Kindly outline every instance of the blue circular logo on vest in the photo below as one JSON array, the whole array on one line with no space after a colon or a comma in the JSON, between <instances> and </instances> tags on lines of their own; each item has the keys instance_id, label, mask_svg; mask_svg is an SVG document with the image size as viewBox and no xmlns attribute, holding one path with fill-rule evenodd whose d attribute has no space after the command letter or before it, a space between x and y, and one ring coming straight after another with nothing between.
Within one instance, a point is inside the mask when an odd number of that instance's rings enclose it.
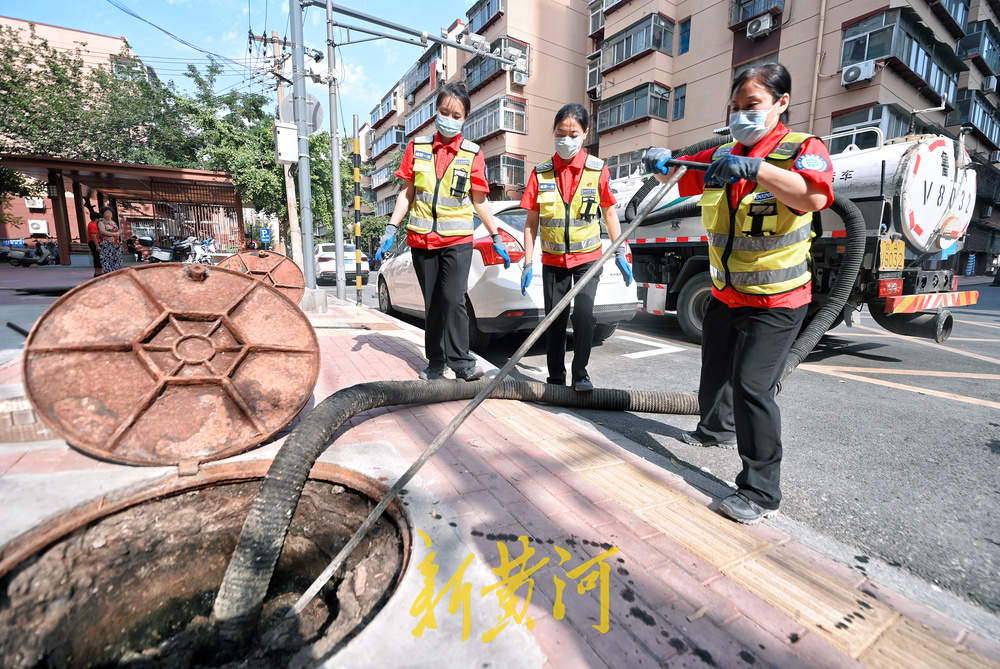
<instances>
[{"instance_id":1,"label":"blue circular logo on vest","mask_svg":"<svg viewBox=\"0 0 1000 669\"><path fill-rule=\"evenodd\" d=\"M829 163L824 157L817 154L803 154L796 159L795 166L797 169L824 172L830 169Z\"/></svg>"}]
</instances>

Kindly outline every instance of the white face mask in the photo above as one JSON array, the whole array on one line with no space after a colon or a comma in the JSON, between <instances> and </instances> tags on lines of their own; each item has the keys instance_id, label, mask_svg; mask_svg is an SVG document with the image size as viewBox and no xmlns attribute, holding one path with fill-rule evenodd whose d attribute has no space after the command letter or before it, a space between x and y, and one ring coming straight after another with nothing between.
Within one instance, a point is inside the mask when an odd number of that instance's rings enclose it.
<instances>
[{"instance_id":1,"label":"white face mask","mask_svg":"<svg viewBox=\"0 0 1000 669\"><path fill-rule=\"evenodd\" d=\"M460 133L463 125L463 121L446 116L439 113L436 118L435 124L438 131L444 138L449 139Z\"/></svg>"},{"instance_id":2,"label":"white face mask","mask_svg":"<svg viewBox=\"0 0 1000 669\"><path fill-rule=\"evenodd\" d=\"M564 160L569 160L575 156L582 146L583 136L575 137L566 137L556 137L554 141L556 153Z\"/></svg>"},{"instance_id":3,"label":"white face mask","mask_svg":"<svg viewBox=\"0 0 1000 669\"><path fill-rule=\"evenodd\" d=\"M771 111L781 103L777 101L772 107L766 110L746 110L730 113L729 120L729 127L732 138L746 146L753 146L767 135L770 129L767 123L767 118Z\"/></svg>"}]
</instances>

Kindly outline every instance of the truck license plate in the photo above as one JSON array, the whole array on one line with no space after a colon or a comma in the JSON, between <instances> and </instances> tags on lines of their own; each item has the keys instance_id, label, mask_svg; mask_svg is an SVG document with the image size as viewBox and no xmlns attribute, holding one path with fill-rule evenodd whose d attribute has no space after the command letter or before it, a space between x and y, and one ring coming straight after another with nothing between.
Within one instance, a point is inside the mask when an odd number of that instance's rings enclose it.
<instances>
[{"instance_id":1,"label":"truck license plate","mask_svg":"<svg viewBox=\"0 0 1000 669\"><path fill-rule=\"evenodd\" d=\"M902 270L904 266L905 248L905 241L880 240L880 260L879 267L880 271L891 271Z\"/></svg>"}]
</instances>

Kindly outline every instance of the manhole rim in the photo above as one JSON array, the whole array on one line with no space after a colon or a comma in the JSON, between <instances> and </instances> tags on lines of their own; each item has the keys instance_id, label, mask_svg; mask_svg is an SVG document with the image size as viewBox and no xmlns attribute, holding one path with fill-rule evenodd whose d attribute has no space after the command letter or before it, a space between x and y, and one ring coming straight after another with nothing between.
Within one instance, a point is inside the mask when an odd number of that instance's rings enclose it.
<instances>
[{"instance_id":1,"label":"manhole rim","mask_svg":"<svg viewBox=\"0 0 1000 669\"><path fill-rule=\"evenodd\" d=\"M20 565L78 530L106 517L148 502L218 485L263 480L273 461L266 459L209 465L200 469L197 474L186 476L178 474L90 499L67 510L58 512L44 519L34 527L14 537L0 547L0 580ZM388 490L387 486L358 471L337 464L320 462L314 465L307 479L347 487L374 500L380 500ZM402 541L400 569L387 591L388 598L392 598L408 568L411 557L413 522L398 496L387 506L386 513L396 524Z\"/></svg>"}]
</instances>

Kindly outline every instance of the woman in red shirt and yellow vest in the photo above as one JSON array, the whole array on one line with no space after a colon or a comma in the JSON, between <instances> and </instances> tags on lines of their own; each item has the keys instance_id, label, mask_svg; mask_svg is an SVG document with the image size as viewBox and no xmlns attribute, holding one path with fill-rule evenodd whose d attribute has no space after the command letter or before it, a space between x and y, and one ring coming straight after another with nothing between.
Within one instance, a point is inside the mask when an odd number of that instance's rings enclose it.
<instances>
[{"instance_id":1,"label":"woman in red shirt and yellow vest","mask_svg":"<svg viewBox=\"0 0 1000 669\"><path fill-rule=\"evenodd\" d=\"M580 149L589 128L589 114L580 104L567 104L556 113L554 124L556 154L549 160L536 166L528 180L520 205L528 211L524 237L525 258L521 286L524 295L533 277L532 257L536 234L541 230L543 295L546 314L552 309L602 254L600 221L603 214L608 233L613 240L620 235L620 225L615 208L616 200L609 188L609 172L603 161ZM578 393L594 390L587 371L594 330L593 307L599 279L596 275L574 300L572 318L574 332L573 387ZM568 308L551 324L546 333L548 384L565 385L566 327L570 316ZM627 286L633 281L624 245L617 250L616 262Z\"/></svg>"},{"instance_id":2,"label":"woman in red shirt and yellow vest","mask_svg":"<svg viewBox=\"0 0 1000 669\"><path fill-rule=\"evenodd\" d=\"M681 438L692 445L732 447L733 432L744 467L736 479L738 491L721 502L720 512L736 521L753 524L776 511L780 503L780 465L782 454L779 409L775 401L776 386L792 345L800 330L811 298L810 252L813 214L832 204L832 162L823 141L811 135L789 131L780 120L790 105L791 78L783 65L772 63L743 71L731 87L729 126L734 142L684 158L713 164L707 173L687 172L678 184L682 197L702 193L700 207L709 238L709 255L713 294L703 322L702 363L699 393L701 416L697 429ZM652 148L644 159L647 167L665 181L670 151Z\"/></svg>"},{"instance_id":3,"label":"woman in red shirt and yellow vest","mask_svg":"<svg viewBox=\"0 0 1000 669\"><path fill-rule=\"evenodd\" d=\"M422 380L443 378L446 366L453 370L457 378L470 381L482 377L483 371L469 352L469 323L465 301L473 248L474 212L478 214L493 239L494 248L504 261L505 269L510 263L508 252L498 233L486 200L489 189L486 179L485 160L478 145L462 138L461 128L470 111L470 98L463 84L445 84L438 93L435 137L416 137L408 145L396 175L408 184L400 193L375 259L380 260L392 244L399 224L408 214L407 241L425 304L425 351L429 364L419 375Z\"/></svg>"}]
</instances>

